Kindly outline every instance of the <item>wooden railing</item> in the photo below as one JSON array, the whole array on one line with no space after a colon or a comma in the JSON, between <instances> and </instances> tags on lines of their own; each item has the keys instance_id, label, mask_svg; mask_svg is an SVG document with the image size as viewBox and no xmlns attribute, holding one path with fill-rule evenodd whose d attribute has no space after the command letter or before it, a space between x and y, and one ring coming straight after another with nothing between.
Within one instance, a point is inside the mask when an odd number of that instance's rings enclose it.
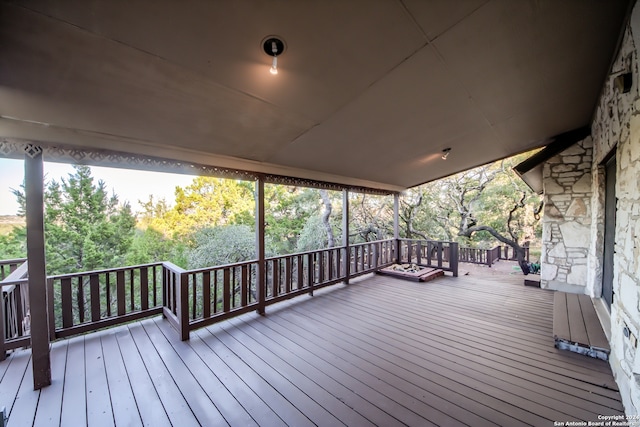
<instances>
[{"instance_id":1,"label":"wooden railing","mask_svg":"<svg viewBox=\"0 0 640 427\"><path fill-rule=\"evenodd\" d=\"M8 276L13 272L21 265L26 261L26 258L18 258L20 259L0 260L0 281L4 280Z\"/></svg>"},{"instance_id":2,"label":"wooden railing","mask_svg":"<svg viewBox=\"0 0 640 427\"><path fill-rule=\"evenodd\" d=\"M27 264L23 262L19 267L15 269L2 280L0 282L0 294L2 298L0 305L0 330L2 333L0 336L0 360L4 360L7 350L28 346L30 342L29 302L28 293Z\"/></svg>"},{"instance_id":3,"label":"wooden railing","mask_svg":"<svg viewBox=\"0 0 640 427\"><path fill-rule=\"evenodd\" d=\"M48 277L47 284L49 311L50 334L53 339L87 332L162 313L163 264L155 263L135 266L53 276Z\"/></svg>"},{"instance_id":4,"label":"wooden railing","mask_svg":"<svg viewBox=\"0 0 640 427\"><path fill-rule=\"evenodd\" d=\"M501 258L501 246L497 246L491 249L472 248L460 247L459 250L459 262L463 262L486 265L490 267Z\"/></svg>"},{"instance_id":5,"label":"wooden railing","mask_svg":"<svg viewBox=\"0 0 640 427\"><path fill-rule=\"evenodd\" d=\"M501 248L500 259L509 260L516 260L515 250L510 246L502 246ZM528 247L524 247L525 255L525 260L530 263L530 248Z\"/></svg>"},{"instance_id":6,"label":"wooden railing","mask_svg":"<svg viewBox=\"0 0 640 427\"><path fill-rule=\"evenodd\" d=\"M165 313L185 340L188 336L188 332L230 317L257 309L259 302L259 292L264 292L265 306L306 293L313 295L313 291L377 269L391 264L394 260L395 241L391 239L357 244L349 247L349 266L345 262L346 247L337 247L267 258L265 262L264 288L258 285L258 260L196 270L181 271L182 279L177 278L169 282L171 289L174 283L183 283L183 293L186 303L174 309L165 308ZM179 316L186 312L188 316L182 318L182 325L178 321ZM171 291L170 294L181 295L178 291ZM183 327L188 321L188 328Z\"/></svg>"},{"instance_id":7,"label":"wooden railing","mask_svg":"<svg viewBox=\"0 0 640 427\"><path fill-rule=\"evenodd\" d=\"M436 268L452 272L453 276L457 277L458 273L458 244L454 242L402 239L399 239L398 245L399 247L399 261L402 263L414 263L421 266Z\"/></svg>"},{"instance_id":8,"label":"wooden railing","mask_svg":"<svg viewBox=\"0 0 640 427\"><path fill-rule=\"evenodd\" d=\"M49 333L51 339L79 334L155 315L162 314L179 333L183 340L188 339L189 331L253 310L306 293L313 295L314 290L340 282L347 282L351 278L374 271L397 262L413 262L450 271L457 275L458 248L456 243L390 239L267 258L262 269L257 260L193 270L186 270L167 262L52 276L47 278ZM11 336L5 334L0 342L0 351L29 345L29 337L22 325L28 320L28 279L13 275L0 282L7 302L3 302L3 325L11 325ZM265 276L260 280L261 270ZM7 318L9 311L13 317Z\"/></svg>"}]
</instances>

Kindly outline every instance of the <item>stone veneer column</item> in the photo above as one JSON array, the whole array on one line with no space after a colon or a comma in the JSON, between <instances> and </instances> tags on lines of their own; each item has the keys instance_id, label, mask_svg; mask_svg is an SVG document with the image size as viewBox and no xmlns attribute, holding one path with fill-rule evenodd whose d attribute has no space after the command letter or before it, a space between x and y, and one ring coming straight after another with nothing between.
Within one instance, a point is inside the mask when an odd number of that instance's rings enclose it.
<instances>
[{"instance_id":1,"label":"stone veneer column","mask_svg":"<svg viewBox=\"0 0 640 427\"><path fill-rule=\"evenodd\" d=\"M585 294L587 282L587 266L590 242L592 182L591 178L592 160L592 139L588 137L547 161L544 166L543 173L545 208L543 222L543 243L541 261L541 287L545 288Z\"/></svg>"}]
</instances>

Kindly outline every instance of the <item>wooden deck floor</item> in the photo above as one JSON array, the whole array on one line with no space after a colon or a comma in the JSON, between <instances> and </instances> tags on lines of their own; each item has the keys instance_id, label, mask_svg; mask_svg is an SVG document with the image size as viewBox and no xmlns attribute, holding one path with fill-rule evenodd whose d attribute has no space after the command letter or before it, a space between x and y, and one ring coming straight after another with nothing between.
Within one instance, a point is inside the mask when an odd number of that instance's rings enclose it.
<instances>
[{"instance_id":1,"label":"wooden deck floor","mask_svg":"<svg viewBox=\"0 0 640 427\"><path fill-rule=\"evenodd\" d=\"M400 425L549 426L555 421L596 420L599 414L622 414L620 398L606 362L555 349L552 333L553 293L519 284L498 282L498 278L444 277L428 283L416 283L375 275L348 286L341 285L269 308L265 318L253 313L194 333L189 342L180 342L165 320L156 318L52 344L52 386L33 392L29 351L17 352L0 364L0 404L10 411L9 426L149 425L154 426L228 425L303 426L309 425L392 426Z\"/></svg>"}]
</instances>

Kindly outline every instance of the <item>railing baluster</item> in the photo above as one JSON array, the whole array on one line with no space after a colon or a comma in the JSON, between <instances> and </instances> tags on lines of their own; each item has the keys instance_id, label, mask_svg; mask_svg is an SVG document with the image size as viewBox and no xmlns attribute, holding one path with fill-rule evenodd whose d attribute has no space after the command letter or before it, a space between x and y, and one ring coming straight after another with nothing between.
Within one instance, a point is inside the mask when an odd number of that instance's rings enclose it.
<instances>
[{"instance_id":1,"label":"railing baluster","mask_svg":"<svg viewBox=\"0 0 640 427\"><path fill-rule=\"evenodd\" d=\"M99 321L101 317L100 308L100 296L99 277L96 273L89 276L90 286L90 294L91 314L91 318L92 322Z\"/></svg>"},{"instance_id":2,"label":"railing baluster","mask_svg":"<svg viewBox=\"0 0 640 427\"><path fill-rule=\"evenodd\" d=\"M279 294L279 287L280 289L279 283L280 279L279 274L280 273L279 262L278 260L273 260L267 263L272 267L271 274L272 281L271 286L271 296L276 298Z\"/></svg>"},{"instance_id":3,"label":"railing baluster","mask_svg":"<svg viewBox=\"0 0 640 427\"><path fill-rule=\"evenodd\" d=\"M135 299L134 278L134 270L130 268L129 273L129 284L130 304L130 311L135 311Z\"/></svg>"},{"instance_id":4,"label":"railing baluster","mask_svg":"<svg viewBox=\"0 0 640 427\"><path fill-rule=\"evenodd\" d=\"M291 257L287 257L285 261L285 293L290 293L292 288L292 259Z\"/></svg>"},{"instance_id":5,"label":"railing baluster","mask_svg":"<svg viewBox=\"0 0 640 427\"><path fill-rule=\"evenodd\" d=\"M243 265L242 267L241 265L241 303L242 307L244 307L248 305L248 267L247 265Z\"/></svg>"},{"instance_id":6,"label":"railing baluster","mask_svg":"<svg viewBox=\"0 0 640 427\"><path fill-rule=\"evenodd\" d=\"M206 271L202 273L203 281L202 279L203 295L203 318L207 318L211 316L211 293L210 272Z\"/></svg>"},{"instance_id":7,"label":"railing baluster","mask_svg":"<svg viewBox=\"0 0 640 427\"><path fill-rule=\"evenodd\" d=\"M62 317L62 324L63 328L71 327L73 324L73 317L72 294L72 282L70 278L65 278L61 280L61 295Z\"/></svg>"},{"instance_id":8,"label":"railing baluster","mask_svg":"<svg viewBox=\"0 0 640 427\"><path fill-rule=\"evenodd\" d=\"M140 290L141 306L141 310L147 310L149 307L149 286L148 267L143 267L139 269L140 275Z\"/></svg>"},{"instance_id":9,"label":"railing baluster","mask_svg":"<svg viewBox=\"0 0 640 427\"><path fill-rule=\"evenodd\" d=\"M116 290L117 308L117 312L118 316L123 316L126 310L125 307L125 276L124 271L118 271L116 274Z\"/></svg>"},{"instance_id":10,"label":"railing baluster","mask_svg":"<svg viewBox=\"0 0 640 427\"><path fill-rule=\"evenodd\" d=\"M84 289L84 283L83 276L78 276L77 285L77 305L78 311L79 323L84 323L85 319L85 312Z\"/></svg>"},{"instance_id":11,"label":"railing baluster","mask_svg":"<svg viewBox=\"0 0 640 427\"><path fill-rule=\"evenodd\" d=\"M223 300L224 312L229 312L231 309L231 304L230 297L231 299L230 282L230 273L229 268L225 268L223 275Z\"/></svg>"}]
</instances>

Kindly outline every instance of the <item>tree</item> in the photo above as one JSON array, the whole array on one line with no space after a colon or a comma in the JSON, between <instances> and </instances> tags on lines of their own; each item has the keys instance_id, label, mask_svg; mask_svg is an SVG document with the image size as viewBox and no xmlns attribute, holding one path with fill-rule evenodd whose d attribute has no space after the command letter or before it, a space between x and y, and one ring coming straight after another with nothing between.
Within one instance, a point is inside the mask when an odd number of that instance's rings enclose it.
<instances>
[{"instance_id":1,"label":"tree","mask_svg":"<svg viewBox=\"0 0 640 427\"><path fill-rule=\"evenodd\" d=\"M135 225L135 219L128 204L119 205L117 195L108 196L104 182L94 183L89 166L74 166L75 172L59 183L54 180L46 185L44 197L45 201L45 210L44 214L47 267L47 274L60 274L122 266L132 242ZM25 215L25 200L23 190L13 190L21 207L19 213Z\"/></svg>"},{"instance_id":2,"label":"tree","mask_svg":"<svg viewBox=\"0 0 640 427\"><path fill-rule=\"evenodd\" d=\"M26 229L23 225L19 227L15 227L7 235L0 235L0 259L9 259L22 258L26 257L27 252L26 245Z\"/></svg>"},{"instance_id":3,"label":"tree","mask_svg":"<svg viewBox=\"0 0 640 427\"><path fill-rule=\"evenodd\" d=\"M175 205L169 208L165 200L154 202L151 197L143 206L145 210L141 220L166 236L188 241L193 233L200 229L209 227L236 224L254 225L255 204L253 183L245 181L200 176L195 178L188 187L175 187Z\"/></svg>"},{"instance_id":4,"label":"tree","mask_svg":"<svg viewBox=\"0 0 640 427\"><path fill-rule=\"evenodd\" d=\"M461 243L468 245L488 246L494 244L496 240L513 248L524 272L528 271L528 265L524 259L525 251L523 242L534 240L539 233L540 197L532 192L512 171L511 166L520 162L526 154L466 171L413 189L402 196L400 216L406 236L434 239L457 240Z\"/></svg>"},{"instance_id":5,"label":"tree","mask_svg":"<svg viewBox=\"0 0 640 427\"><path fill-rule=\"evenodd\" d=\"M195 233L194 237L195 241L194 247L188 251L188 268L193 269L235 263L255 259L256 257L256 240L254 230L246 225L228 225L201 229ZM265 253L270 254L272 251L268 240L265 244Z\"/></svg>"}]
</instances>

